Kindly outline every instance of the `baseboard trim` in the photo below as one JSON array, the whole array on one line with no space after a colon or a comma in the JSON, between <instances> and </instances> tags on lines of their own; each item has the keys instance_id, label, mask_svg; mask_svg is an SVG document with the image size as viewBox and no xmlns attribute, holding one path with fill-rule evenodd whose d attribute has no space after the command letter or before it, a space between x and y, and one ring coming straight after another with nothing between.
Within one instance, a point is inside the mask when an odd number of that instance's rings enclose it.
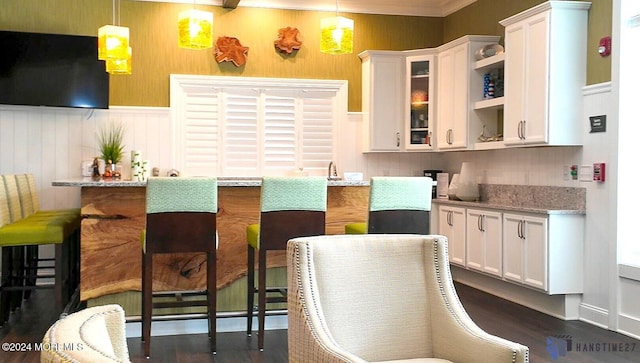
<instances>
[{"instance_id":1,"label":"baseboard trim","mask_svg":"<svg viewBox=\"0 0 640 363\"><path fill-rule=\"evenodd\" d=\"M581 303L579 307L579 320L583 321L596 326L600 327L604 329L608 329L609 324L609 314L608 310L584 303Z\"/></svg>"},{"instance_id":2,"label":"baseboard trim","mask_svg":"<svg viewBox=\"0 0 640 363\"><path fill-rule=\"evenodd\" d=\"M152 325L151 336L162 336L192 334L204 334L208 333L208 324L207 319L202 319L180 320L154 321ZM217 319L217 332L221 333L226 332L242 332L246 331L246 325L247 321L245 317L230 317L228 318L221 318ZM287 329L288 325L288 319L286 315L276 315L274 316L267 316L265 323L265 330L270 330ZM141 321L126 322L126 332L127 338L137 338L141 337ZM255 330L258 326L257 317L254 317L253 326Z\"/></svg>"},{"instance_id":3,"label":"baseboard trim","mask_svg":"<svg viewBox=\"0 0 640 363\"><path fill-rule=\"evenodd\" d=\"M623 314L620 314L619 317L618 328L617 332L626 335L635 339L640 339L640 320L639 318Z\"/></svg>"}]
</instances>

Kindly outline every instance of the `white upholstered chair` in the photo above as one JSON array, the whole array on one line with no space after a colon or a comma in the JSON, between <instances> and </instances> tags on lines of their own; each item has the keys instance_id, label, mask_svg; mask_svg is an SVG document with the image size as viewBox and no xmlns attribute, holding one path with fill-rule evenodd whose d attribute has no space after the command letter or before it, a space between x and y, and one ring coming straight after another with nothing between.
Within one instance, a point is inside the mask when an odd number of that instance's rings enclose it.
<instances>
[{"instance_id":1,"label":"white upholstered chair","mask_svg":"<svg viewBox=\"0 0 640 363\"><path fill-rule=\"evenodd\" d=\"M368 234L296 238L288 242L288 299L289 325L288 338L289 362L409 362L414 363L437 362L479 363L528 362L529 352L527 347L486 333L471 320L459 300L452 281L447 255L447 240L445 236L423 235L374 235Z\"/></svg>"},{"instance_id":2,"label":"white upholstered chair","mask_svg":"<svg viewBox=\"0 0 640 363\"><path fill-rule=\"evenodd\" d=\"M113 304L87 308L67 316L54 323L48 330L42 340L43 351L41 353L41 363L77 362L85 363L125 363L130 362L126 339L124 310L118 305Z\"/></svg>"}]
</instances>

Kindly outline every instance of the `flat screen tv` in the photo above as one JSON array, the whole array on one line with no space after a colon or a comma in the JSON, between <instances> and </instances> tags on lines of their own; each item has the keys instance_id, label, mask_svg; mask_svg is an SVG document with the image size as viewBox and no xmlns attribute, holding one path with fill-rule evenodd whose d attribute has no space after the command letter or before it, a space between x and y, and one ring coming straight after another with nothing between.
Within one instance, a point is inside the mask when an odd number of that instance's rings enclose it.
<instances>
[{"instance_id":1,"label":"flat screen tv","mask_svg":"<svg viewBox=\"0 0 640 363\"><path fill-rule=\"evenodd\" d=\"M63 107L90 108L107 109L109 104L109 76L105 69L105 62L97 59L97 37L87 36L0 31L0 104Z\"/></svg>"}]
</instances>

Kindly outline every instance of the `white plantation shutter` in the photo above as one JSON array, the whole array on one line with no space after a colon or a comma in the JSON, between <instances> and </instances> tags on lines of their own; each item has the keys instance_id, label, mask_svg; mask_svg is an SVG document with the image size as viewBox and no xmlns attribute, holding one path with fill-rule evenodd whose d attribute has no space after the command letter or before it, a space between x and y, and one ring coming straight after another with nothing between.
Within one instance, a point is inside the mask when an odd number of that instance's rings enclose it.
<instances>
[{"instance_id":1,"label":"white plantation shutter","mask_svg":"<svg viewBox=\"0 0 640 363\"><path fill-rule=\"evenodd\" d=\"M224 159L222 175L235 176L257 176L260 165L260 141L258 137L259 98L260 94L258 90L252 89L224 89L224 132L222 141L224 153Z\"/></svg>"},{"instance_id":2,"label":"white plantation shutter","mask_svg":"<svg viewBox=\"0 0 640 363\"><path fill-rule=\"evenodd\" d=\"M180 171L185 175L214 175L218 174L219 156L219 118L220 92L214 89L201 87L192 89L185 101L182 110L182 124L180 128L181 152L182 157Z\"/></svg>"},{"instance_id":3,"label":"white plantation shutter","mask_svg":"<svg viewBox=\"0 0 640 363\"><path fill-rule=\"evenodd\" d=\"M347 118L347 81L207 76L171 75L171 106L175 134L175 166L186 175L258 176L267 175L286 175L299 168L303 168L311 175L325 175L330 161L337 161L334 152L336 123Z\"/></svg>"},{"instance_id":4,"label":"white plantation shutter","mask_svg":"<svg viewBox=\"0 0 640 363\"><path fill-rule=\"evenodd\" d=\"M330 161L334 160L334 138L335 100L336 92L323 92L311 91L304 93L301 100L302 108L301 156L304 169L308 171L326 170Z\"/></svg>"},{"instance_id":5,"label":"white plantation shutter","mask_svg":"<svg viewBox=\"0 0 640 363\"><path fill-rule=\"evenodd\" d=\"M297 168L296 143L296 136L297 132L296 127L296 106L297 100L295 91L268 91L263 94L263 114L262 133L261 133L263 145L263 175L271 175L293 170Z\"/></svg>"}]
</instances>

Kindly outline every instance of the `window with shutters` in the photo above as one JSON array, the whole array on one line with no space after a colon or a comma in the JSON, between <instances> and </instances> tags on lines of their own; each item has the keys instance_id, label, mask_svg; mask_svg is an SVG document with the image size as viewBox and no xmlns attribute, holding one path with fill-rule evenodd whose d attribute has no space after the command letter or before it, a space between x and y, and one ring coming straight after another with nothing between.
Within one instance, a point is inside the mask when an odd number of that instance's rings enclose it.
<instances>
[{"instance_id":1,"label":"window with shutters","mask_svg":"<svg viewBox=\"0 0 640 363\"><path fill-rule=\"evenodd\" d=\"M171 75L171 104L175 144L174 165L185 175L248 176L285 175L301 168L311 175L325 175L330 160L334 160L336 123L347 118L347 81L204 76Z\"/></svg>"}]
</instances>

